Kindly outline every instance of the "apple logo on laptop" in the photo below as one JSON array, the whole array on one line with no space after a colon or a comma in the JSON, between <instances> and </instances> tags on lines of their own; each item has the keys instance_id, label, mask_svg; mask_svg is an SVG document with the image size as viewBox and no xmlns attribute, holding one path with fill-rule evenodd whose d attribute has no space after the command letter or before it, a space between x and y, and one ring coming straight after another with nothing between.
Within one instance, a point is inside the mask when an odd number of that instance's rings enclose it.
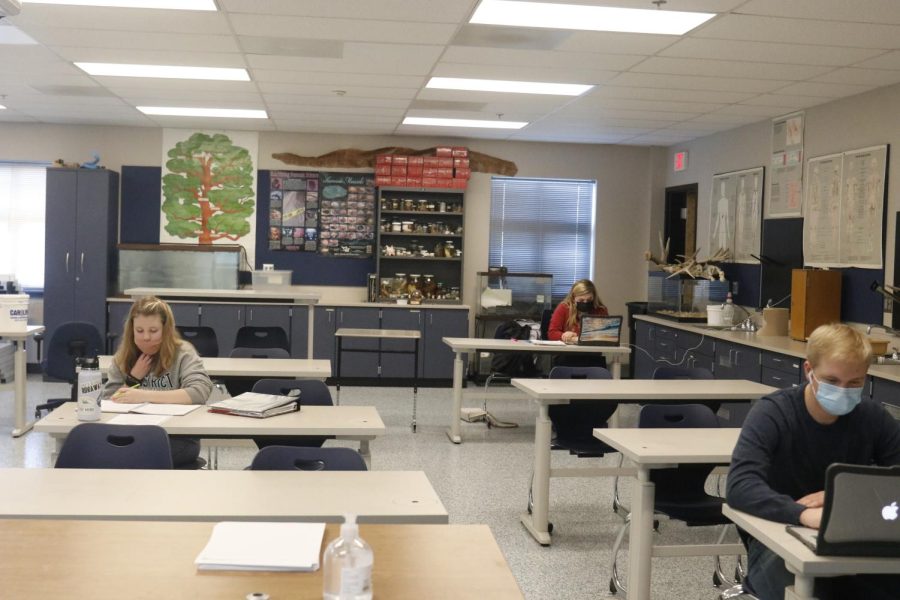
<instances>
[{"instance_id":1,"label":"apple logo on laptop","mask_svg":"<svg viewBox=\"0 0 900 600\"><path fill-rule=\"evenodd\" d=\"M885 520L896 520L898 517L898 505L896 501L895 501L889 505L884 506L881 512L882 518Z\"/></svg>"}]
</instances>

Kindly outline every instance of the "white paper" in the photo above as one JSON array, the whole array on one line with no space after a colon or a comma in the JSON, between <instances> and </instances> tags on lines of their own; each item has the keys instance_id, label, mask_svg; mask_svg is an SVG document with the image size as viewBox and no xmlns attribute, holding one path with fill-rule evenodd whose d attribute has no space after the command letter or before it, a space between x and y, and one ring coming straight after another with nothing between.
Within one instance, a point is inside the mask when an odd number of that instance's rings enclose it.
<instances>
[{"instance_id":1,"label":"white paper","mask_svg":"<svg viewBox=\"0 0 900 600\"><path fill-rule=\"evenodd\" d=\"M166 415L150 415L129 413L127 414L120 414L108 421L109 424L124 425L161 425L169 419L170 417Z\"/></svg>"},{"instance_id":2,"label":"white paper","mask_svg":"<svg viewBox=\"0 0 900 600\"><path fill-rule=\"evenodd\" d=\"M551 346L563 346L567 345L564 342L556 340L531 340L531 343L536 345Z\"/></svg>"},{"instance_id":3,"label":"white paper","mask_svg":"<svg viewBox=\"0 0 900 600\"><path fill-rule=\"evenodd\" d=\"M203 405L191 404L163 404L145 403L132 410L131 412L149 415L183 416L201 407Z\"/></svg>"},{"instance_id":4,"label":"white paper","mask_svg":"<svg viewBox=\"0 0 900 600\"><path fill-rule=\"evenodd\" d=\"M136 406L143 406L143 404L132 404L118 403L111 400L101 400L101 412L114 413L120 413L122 414L132 412Z\"/></svg>"},{"instance_id":5,"label":"white paper","mask_svg":"<svg viewBox=\"0 0 900 600\"><path fill-rule=\"evenodd\" d=\"M301 571L314 571L319 569L319 560L325 527L325 523L225 522L215 524L210 540L195 560L198 569L207 570Z\"/></svg>"}]
</instances>

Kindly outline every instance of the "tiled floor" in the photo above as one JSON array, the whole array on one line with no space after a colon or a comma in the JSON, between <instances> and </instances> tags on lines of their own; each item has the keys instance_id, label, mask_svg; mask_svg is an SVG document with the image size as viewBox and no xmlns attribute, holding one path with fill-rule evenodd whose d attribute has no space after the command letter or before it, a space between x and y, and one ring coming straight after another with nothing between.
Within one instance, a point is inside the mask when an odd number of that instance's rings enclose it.
<instances>
[{"instance_id":1,"label":"tiled floor","mask_svg":"<svg viewBox=\"0 0 900 600\"><path fill-rule=\"evenodd\" d=\"M372 443L373 470L424 470L450 513L451 523L485 523L490 526L527 599L574 599L608 597L610 551L621 521L611 510L612 482L607 478L557 478L551 482L551 519L555 526L552 547L540 547L519 523L518 516L525 509L533 456L534 408L528 400L495 400L488 408L501 419L521 424L515 429L487 429L484 424L463 424L464 445L452 445L445 435L451 398L449 389L420 389L417 434L410 432L411 390L404 388L342 387L342 404L375 404L387 426L387 434ZM712 558L654 558L653 598L712 600L718 595L711 585ZM12 391L0 392L0 467L48 467L51 443L48 436L32 432L22 438L12 439ZM699 543L714 542L717 531L707 528L687 530L682 524L662 522L660 542ZM37 376L30 376L28 390L30 409L43 398L65 396L68 390L65 385L41 383ZM219 468L242 468L250 462L254 450L245 447L220 449ZM553 465L582 465L599 460L612 464L615 458L579 459L554 452ZM627 501L629 489L626 481L623 494Z\"/></svg>"}]
</instances>

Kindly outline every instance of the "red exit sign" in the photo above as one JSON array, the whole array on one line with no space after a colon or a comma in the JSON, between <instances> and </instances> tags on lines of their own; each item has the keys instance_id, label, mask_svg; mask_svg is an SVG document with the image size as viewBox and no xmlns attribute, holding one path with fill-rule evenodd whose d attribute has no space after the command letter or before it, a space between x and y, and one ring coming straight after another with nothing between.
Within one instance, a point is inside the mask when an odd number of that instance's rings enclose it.
<instances>
[{"instance_id":1,"label":"red exit sign","mask_svg":"<svg viewBox=\"0 0 900 600\"><path fill-rule=\"evenodd\" d=\"M677 172L683 171L687 168L688 160L688 151L679 151L674 154L673 163L674 171Z\"/></svg>"}]
</instances>

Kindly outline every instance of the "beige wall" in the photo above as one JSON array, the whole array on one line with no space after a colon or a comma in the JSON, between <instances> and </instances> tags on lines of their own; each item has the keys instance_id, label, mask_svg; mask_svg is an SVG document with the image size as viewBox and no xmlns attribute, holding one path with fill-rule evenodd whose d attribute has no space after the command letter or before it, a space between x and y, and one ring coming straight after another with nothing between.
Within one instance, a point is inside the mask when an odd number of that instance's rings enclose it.
<instances>
[{"instance_id":1,"label":"beige wall","mask_svg":"<svg viewBox=\"0 0 900 600\"><path fill-rule=\"evenodd\" d=\"M422 148L444 143L467 146L474 150L513 161L519 166L519 176L594 179L598 181L597 235L594 278L600 287L603 298L613 312L622 313L625 301L645 298L643 251L650 236L651 194L660 194L665 150L643 147L513 142L478 140L375 136L340 136L261 132L259 139L259 168L264 169L293 168L271 158L272 153L287 152L313 156L344 148L369 149L392 145ZM62 158L68 161L88 160L94 151L100 152L102 165L120 171L123 165L152 166L161 165L162 134L160 129L113 127L14 124L0 124L0 160L51 160ZM474 273L486 269L490 202L490 175L476 172L471 180L466 199L464 254L464 301L470 305L475 302ZM363 299L363 288L331 288L324 291L327 301Z\"/></svg>"},{"instance_id":2,"label":"beige wall","mask_svg":"<svg viewBox=\"0 0 900 600\"><path fill-rule=\"evenodd\" d=\"M710 200L713 174L765 165L769 177L768 160L771 149L771 120L765 120L730 131L705 137L667 149L665 186L672 186L691 183L699 183L698 230L698 245L708 249ZM890 144L896 148L900 141L900 118L896 115L900 104L900 84L806 109L804 148L806 158L875 145ZM893 283L895 222L895 215L900 206L900 193L896 182L900 181L900 162L892 157L889 167L888 184L885 276L887 283ZM672 154L681 149L689 150L689 169L676 175L671 168ZM664 196L653 195L652 222L661 224L664 207ZM655 230L651 225L651 235L655 237Z\"/></svg>"}]
</instances>

